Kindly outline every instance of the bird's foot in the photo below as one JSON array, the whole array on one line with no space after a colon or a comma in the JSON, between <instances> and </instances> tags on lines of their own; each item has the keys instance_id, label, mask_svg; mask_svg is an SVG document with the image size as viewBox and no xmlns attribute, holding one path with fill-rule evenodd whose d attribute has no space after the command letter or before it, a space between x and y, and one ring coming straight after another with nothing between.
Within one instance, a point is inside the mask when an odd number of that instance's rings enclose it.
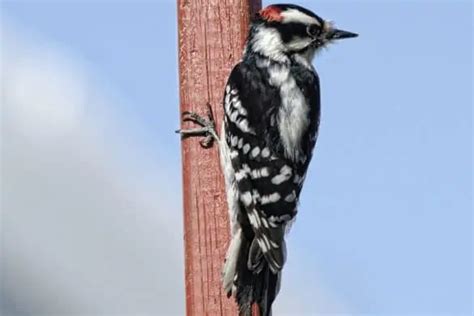
<instances>
[{"instance_id":1,"label":"bird's foot","mask_svg":"<svg viewBox=\"0 0 474 316\"><path fill-rule=\"evenodd\" d=\"M214 141L219 141L219 139L215 127L215 123L211 106L207 102L207 118L203 117L198 114L194 112L186 111L182 113L182 118L183 122L192 122L202 127L197 128L185 129L180 129L175 132L180 134L182 139L189 137L198 136L205 136L205 138L200 141L200 145L204 148L208 148L212 147Z\"/></svg>"}]
</instances>

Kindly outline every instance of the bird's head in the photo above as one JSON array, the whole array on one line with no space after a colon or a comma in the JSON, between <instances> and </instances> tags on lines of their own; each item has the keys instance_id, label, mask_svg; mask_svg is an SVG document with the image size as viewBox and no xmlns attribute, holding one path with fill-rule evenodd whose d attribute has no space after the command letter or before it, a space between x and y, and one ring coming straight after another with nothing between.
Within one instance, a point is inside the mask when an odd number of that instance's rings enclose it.
<instances>
[{"instance_id":1,"label":"bird's head","mask_svg":"<svg viewBox=\"0 0 474 316\"><path fill-rule=\"evenodd\" d=\"M358 36L357 34L335 28L332 22L327 21L321 18L309 10L299 6L291 4L275 4L266 7L259 12L251 27L248 42L248 49L275 60L280 61L296 54L311 62L316 51L334 41Z\"/></svg>"}]
</instances>

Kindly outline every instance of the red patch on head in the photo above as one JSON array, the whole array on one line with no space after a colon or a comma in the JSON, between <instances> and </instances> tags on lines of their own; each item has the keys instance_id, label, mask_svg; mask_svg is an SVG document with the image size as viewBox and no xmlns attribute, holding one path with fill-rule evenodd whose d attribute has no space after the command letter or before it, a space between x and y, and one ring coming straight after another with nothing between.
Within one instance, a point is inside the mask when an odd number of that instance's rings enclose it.
<instances>
[{"instance_id":1,"label":"red patch on head","mask_svg":"<svg viewBox=\"0 0 474 316\"><path fill-rule=\"evenodd\" d=\"M260 9L259 15L265 20L269 22L276 21L282 21L283 18L280 13L282 12L282 9L278 8L280 7L273 6L269 6L265 8L261 10Z\"/></svg>"}]
</instances>

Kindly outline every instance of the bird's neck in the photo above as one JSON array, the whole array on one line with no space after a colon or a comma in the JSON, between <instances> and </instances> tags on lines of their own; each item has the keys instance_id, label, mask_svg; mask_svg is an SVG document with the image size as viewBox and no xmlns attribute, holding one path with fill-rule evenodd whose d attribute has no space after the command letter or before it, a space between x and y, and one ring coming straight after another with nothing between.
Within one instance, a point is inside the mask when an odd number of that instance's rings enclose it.
<instances>
[{"instance_id":1,"label":"bird's neck","mask_svg":"<svg viewBox=\"0 0 474 316\"><path fill-rule=\"evenodd\" d=\"M265 27L260 25L252 25L250 32L249 37L246 44L246 48L244 51L244 58L252 54L257 54L272 61L279 63L288 63L291 61L285 51L285 48L280 35L276 29L270 28Z\"/></svg>"},{"instance_id":2,"label":"bird's neck","mask_svg":"<svg viewBox=\"0 0 474 316\"><path fill-rule=\"evenodd\" d=\"M312 64L313 59L315 54L315 50L313 49L308 49L303 52L296 53L291 55L291 61L294 63L304 67L305 68L314 72L314 68Z\"/></svg>"}]
</instances>

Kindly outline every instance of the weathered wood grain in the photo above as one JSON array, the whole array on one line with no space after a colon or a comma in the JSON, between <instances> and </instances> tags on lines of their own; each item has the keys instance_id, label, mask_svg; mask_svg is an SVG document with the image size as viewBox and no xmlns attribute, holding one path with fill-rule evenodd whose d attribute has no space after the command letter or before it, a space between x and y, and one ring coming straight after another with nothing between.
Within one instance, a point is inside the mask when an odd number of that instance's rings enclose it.
<instances>
[{"instance_id":1,"label":"weathered wood grain","mask_svg":"<svg viewBox=\"0 0 474 316\"><path fill-rule=\"evenodd\" d=\"M201 149L198 138L189 138L182 141L182 153L184 208L185 275L186 297L186 311L188 316L201 315L237 315L237 310L233 299L228 299L221 289L221 271L229 237L228 215L224 189L224 180L220 170L217 145L210 149ZM261 6L261 0L178 0L180 111L194 111L205 114L207 102L211 103L219 132L223 114L222 101L225 83L231 69L241 57L243 47L247 34L250 19Z\"/></svg>"}]
</instances>

